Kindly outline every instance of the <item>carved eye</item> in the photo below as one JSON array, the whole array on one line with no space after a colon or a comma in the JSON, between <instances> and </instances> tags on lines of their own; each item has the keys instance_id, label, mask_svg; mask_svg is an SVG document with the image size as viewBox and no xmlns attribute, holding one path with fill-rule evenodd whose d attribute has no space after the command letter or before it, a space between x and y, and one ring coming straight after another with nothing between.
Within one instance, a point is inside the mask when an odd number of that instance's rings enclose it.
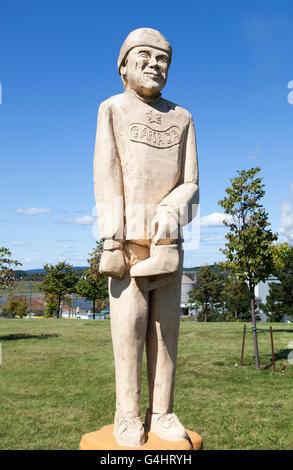
<instances>
[{"instance_id":1,"label":"carved eye","mask_svg":"<svg viewBox=\"0 0 293 470\"><path fill-rule=\"evenodd\" d=\"M168 63L168 57L164 55L160 56L157 57L157 62L165 65L166 64Z\"/></svg>"},{"instance_id":2,"label":"carved eye","mask_svg":"<svg viewBox=\"0 0 293 470\"><path fill-rule=\"evenodd\" d=\"M140 54L140 57L144 58L148 58L149 56L150 55L146 52L140 52L139 56Z\"/></svg>"}]
</instances>

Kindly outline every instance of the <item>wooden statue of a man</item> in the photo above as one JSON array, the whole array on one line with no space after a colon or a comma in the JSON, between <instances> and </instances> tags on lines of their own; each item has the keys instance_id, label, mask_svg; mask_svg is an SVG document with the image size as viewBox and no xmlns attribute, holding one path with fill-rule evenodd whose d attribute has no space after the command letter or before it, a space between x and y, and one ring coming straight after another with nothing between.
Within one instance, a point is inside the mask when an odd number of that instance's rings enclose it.
<instances>
[{"instance_id":1,"label":"wooden statue of a man","mask_svg":"<svg viewBox=\"0 0 293 470\"><path fill-rule=\"evenodd\" d=\"M149 390L149 407L146 414L145 427L163 439L175 441L186 438L186 430L172 411L180 313L180 298L183 255L181 245L180 227L191 220L190 215L181 220L185 209L198 202L198 170L196 144L193 120L188 111L161 97L161 91L166 84L172 52L171 46L158 31L148 28L141 28L131 32L122 45L118 61L118 70L123 82L125 91L104 101L99 107L94 164L94 181L100 234L104 241L104 249L99 270L109 276L110 314L116 376L116 411L114 425L114 434L119 445L140 446L145 443L144 430L140 415L140 401L143 348L146 343Z\"/></svg>"}]
</instances>

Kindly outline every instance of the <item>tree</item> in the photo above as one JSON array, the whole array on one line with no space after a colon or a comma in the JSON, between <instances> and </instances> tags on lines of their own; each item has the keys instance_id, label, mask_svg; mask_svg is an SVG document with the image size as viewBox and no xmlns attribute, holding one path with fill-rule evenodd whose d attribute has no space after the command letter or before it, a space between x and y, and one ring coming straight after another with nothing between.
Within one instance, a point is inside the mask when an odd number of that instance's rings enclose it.
<instances>
[{"instance_id":1,"label":"tree","mask_svg":"<svg viewBox=\"0 0 293 470\"><path fill-rule=\"evenodd\" d=\"M0 247L0 289L5 289L9 287L14 286L13 285L15 281L15 277L14 272L12 268L13 264L15 266L22 265L19 261L12 259L11 258L11 254L10 250L4 247Z\"/></svg>"},{"instance_id":2,"label":"tree","mask_svg":"<svg viewBox=\"0 0 293 470\"><path fill-rule=\"evenodd\" d=\"M284 259L284 265L283 269L277 272L277 276L281 284L281 299L283 311L284 315L293 316L293 247L290 247L288 254Z\"/></svg>"},{"instance_id":3,"label":"tree","mask_svg":"<svg viewBox=\"0 0 293 470\"><path fill-rule=\"evenodd\" d=\"M88 261L89 265L88 273L89 279L93 282L99 281L101 277L101 275L99 271L99 266L101 257L103 252L103 248L104 242L101 240L97 241L96 242L96 246L93 250L93 251L89 253L89 257L87 261ZM104 275L103 278L107 279Z\"/></svg>"},{"instance_id":4,"label":"tree","mask_svg":"<svg viewBox=\"0 0 293 470\"><path fill-rule=\"evenodd\" d=\"M76 283L77 281L77 277L74 271L73 266L64 262L60 262L55 265L45 265L44 269L46 273L44 280L40 286L40 290L46 297L53 296L57 304L57 318L59 318L60 312L60 307L61 303L66 297L70 293L74 292Z\"/></svg>"},{"instance_id":5,"label":"tree","mask_svg":"<svg viewBox=\"0 0 293 470\"><path fill-rule=\"evenodd\" d=\"M254 343L255 361L256 369L260 369L256 325L255 308L255 285L261 281L265 281L274 270L275 266L273 251L273 243L277 238L277 234L275 234L269 229L268 214L259 202L265 194L264 185L261 178L255 177L261 168L257 167L249 170L237 171L238 176L230 179L232 185L225 190L227 196L222 200L217 203L224 209L225 214L231 215L231 221L225 220L224 223L229 227L229 231L226 235L227 242L225 245L226 248L221 250L226 257L226 262L222 265L227 269L237 273L239 278L248 283L250 294L252 325Z\"/></svg>"},{"instance_id":6,"label":"tree","mask_svg":"<svg viewBox=\"0 0 293 470\"><path fill-rule=\"evenodd\" d=\"M95 320L96 307L101 308L105 305L105 301L108 296L108 286L107 279L104 279L104 276L101 276L101 279L97 282L92 282L89 278L87 271L84 277L79 279L78 283L76 285L76 292L79 296L92 301L93 307L92 306L93 313L93 317Z\"/></svg>"},{"instance_id":7,"label":"tree","mask_svg":"<svg viewBox=\"0 0 293 470\"><path fill-rule=\"evenodd\" d=\"M269 286L269 293L266 299L266 303L261 305L262 310L267 314L270 321L281 321L284 315L292 316L293 312L293 248L285 243L275 246L275 252L279 254L275 274L280 282L278 283L271 283Z\"/></svg>"},{"instance_id":8,"label":"tree","mask_svg":"<svg viewBox=\"0 0 293 470\"><path fill-rule=\"evenodd\" d=\"M233 272L228 275L226 280L224 288L222 294L223 300L225 304L225 308L228 313L230 317L234 318L235 320L239 319L246 320L248 315L251 316L250 307L250 296L249 289L247 285L244 281L240 279Z\"/></svg>"},{"instance_id":9,"label":"tree","mask_svg":"<svg viewBox=\"0 0 293 470\"><path fill-rule=\"evenodd\" d=\"M58 311L58 301L57 297L53 294L46 293L46 302L44 310L44 316L48 318L54 317L56 315L57 317Z\"/></svg>"},{"instance_id":10,"label":"tree","mask_svg":"<svg viewBox=\"0 0 293 470\"><path fill-rule=\"evenodd\" d=\"M286 270L286 266L288 268L290 261L289 261L292 256L292 247L286 242L282 242L284 243L275 243L272 247L272 253L274 261L274 270L273 274L278 277L279 276Z\"/></svg>"},{"instance_id":11,"label":"tree","mask_svg":"<svg viewBox=\"0 0 293 470\"><path fill-rule=\"evenodd\" d=\"M273 249L273 254L275 266L274 275L278 278L280 282L269 283L269 293L266 299L266 302L261 304L260 307L267 317L270 322L280 322L285 314L289 315L293 313L293 250L287 242L274 244Z\"/></svg>"},{"instance_id":12,"label":"tree","mask_svg":"<svg viewBox=\"0 0 293 470\"><path fill-rule=\"evenodd\" d=\"M205 265L207 266L202 266L198 269L196 277L195 286L189 293L190 302L196 303L202 306L202 314L197 318L201 319L202 316L204 322L210 320L215 309L215 306L217 306L221 300L221 295L223 288L223 280L218 273L214 272L210 267L211 266Z\"/></svg>"},{"instance_id":13,"label":"tree","mask_svg":"<svg viewBox=\"0 0 293 470\"><path fill-rule=\"evenodd\" d=\"M2 308L2 314L5 316L11 316L13 317L18 316L21 318L27 314L28 310L27 299L24 297L19 296L15 296L11 298L10 298Z\"/></svg>"},{"instance_id":14,"label":"tree","mask_svg":"<svg viewBox=\"0 0 293 470\"><path fill-rule=\"evenodd\" d=\"M261 310L266 314L270 322L280 322L282 319L284 314L283 310L282 301L282 293L281 284L277 283L271 283L269 286L269 293L266 299L266 304L260 304Z\"/></svg>"},{"instance_id":15,"label":"tree","mask_svg":"<svg viewBox=\"0 0 293 470\"><path fill-rule=\"evenodd\" d=\"M80 296L89 300L92 300L93 306L93 317L95 320L95 314L96 310L97 302L99 302L99 309L103 306L108 296L108 282L107 277L100 274L99 271L99 266L100 260L103 250L103 241L101 240L96 242L96 246L94 250L89 254L88 262L90 266L89 267L84 276L80 278L76 286L76 293Z\"/></svg>"}]
</instances>

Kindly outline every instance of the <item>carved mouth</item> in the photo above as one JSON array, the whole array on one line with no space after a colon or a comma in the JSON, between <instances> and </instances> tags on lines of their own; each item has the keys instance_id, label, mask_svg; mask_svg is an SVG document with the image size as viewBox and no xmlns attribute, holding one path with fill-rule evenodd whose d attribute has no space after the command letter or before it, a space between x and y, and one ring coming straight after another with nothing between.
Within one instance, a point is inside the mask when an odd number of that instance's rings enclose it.
<instances>
[{"instance_id":1,"label":"carved mouth","mask_svg":"<svg viewBox=\"0 0 293 470\"><path fill-rule=\"evenodd\" d=\"M144 74L150 76L152 78L160 79L159 78L161 77L159 76L161 75L150 72L144 72Z\"/></svg>"}]
</instances>

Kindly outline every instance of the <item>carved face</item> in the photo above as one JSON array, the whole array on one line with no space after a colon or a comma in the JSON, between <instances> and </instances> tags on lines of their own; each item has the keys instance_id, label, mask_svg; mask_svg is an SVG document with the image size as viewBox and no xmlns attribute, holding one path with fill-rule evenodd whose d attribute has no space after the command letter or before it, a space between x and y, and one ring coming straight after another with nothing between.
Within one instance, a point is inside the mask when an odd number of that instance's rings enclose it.
<instances>
[{"instance_id":1,"label":"carved face","mask_svg":"<svg viewBox=\"0 0 293 470\"><path fill-rule=\"evenodd\" d=\"M121 67L121 75L123 78L125 88L133 90L141 95L151 97L157 95L165 85L167 80L169 63L169 57L167 53L156 48L145 46L139 46L130 50L125 61L125 65Z\"/></svg>"}]
</instances>

